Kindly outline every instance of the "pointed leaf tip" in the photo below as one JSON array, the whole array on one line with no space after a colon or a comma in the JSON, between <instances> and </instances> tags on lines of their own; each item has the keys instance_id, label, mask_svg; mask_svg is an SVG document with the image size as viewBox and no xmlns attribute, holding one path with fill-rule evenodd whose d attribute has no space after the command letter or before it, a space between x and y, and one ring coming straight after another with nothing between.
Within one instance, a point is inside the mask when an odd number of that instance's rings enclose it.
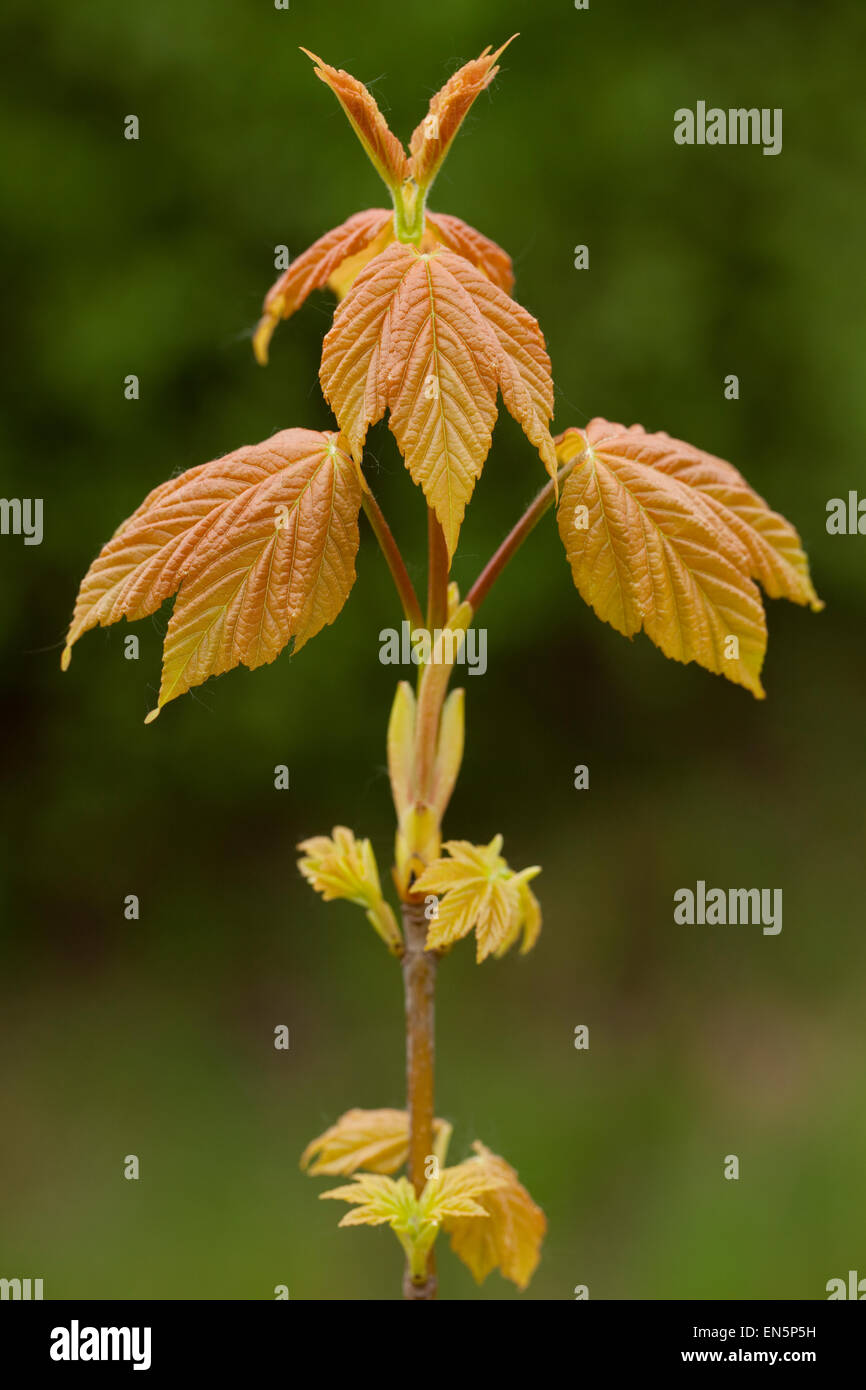
<instances>
[{"instance_id":1,"label":"pointed leaf tip","mask_svg":"<svg viewBox=\"0 0 866 1390\"><path fill-rule=\"evenodd\" d=\"M157 706L147 714L144 720L145 725L150 724L157 719L161 711L162 706Z\"/></svg>"},{"instance_id":2,"label":"pointed leaf tip","mask_svg":"<svg viewBox=\"0 0 866 1390\"><path fill-rule=\"evenodd\" d=\"M252 339L253 350L258 364L264 366L268 364L269 351L269 345L278 321L278 317L267 312L259 321Z\"/></svg>"},{"instance_id":3,"label":"pointed leaf tip","mask_svg":"<svg viewBox=\"0 0 866 1390\"><path fill-rule=\"evenodd\" d=\"M64 649L61 658L61 670L64 672L68 670L71 661L72 649L70 645L66 645Z\"/></svg>"},{"instance_id":4,"label":"pointed leaf tip","mask_svg":"<svg viewBox=\"0 0 866 1390\"><path fill-rule=\"evenodd\" d=\"M468 111L478 95L490 85L498 71L497 60L517 35L515 34L493 54L489 44L478 57L464 64L431 99L427 115L413 133L410 142L410 156L409 171L421 189L427 190L431 186Z\"/></svg>"},{"instance_id":5,"label":"pointed leaf tip","mask_svg":"<svg viewBox=\"0 0 866 1390\"><path fill-rule=\"evenodd\" d=\"M510 38L506 40L492 56L492 60L496 62L516 38L520 36L520 31L516 31ZM487 51L489 52L489 46Z\"/></svg>"},{"instance_id":6,"label":"pointed leaf tip","mask_svg":"<svg viewBox=\"0 0 866 1390\"><path fill-rule=\"evenodd\" d=\"M401 143L392 133L374 98L365 85L344 70L335 68L302 46L301 50L313 61L315 74L332 89L355 132L384 182L392 191L401 184L409 172L407 158Z\"/></svg>"}]
</instances>

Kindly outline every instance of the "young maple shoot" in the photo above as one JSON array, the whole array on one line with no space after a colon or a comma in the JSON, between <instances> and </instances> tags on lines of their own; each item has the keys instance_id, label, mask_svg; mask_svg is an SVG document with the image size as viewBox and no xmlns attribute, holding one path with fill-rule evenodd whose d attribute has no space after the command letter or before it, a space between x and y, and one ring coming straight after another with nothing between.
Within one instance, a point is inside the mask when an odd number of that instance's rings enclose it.
<instances>
[{"instance_id":1,"label":"young maple shoot","mask_svg":"<svg viewBox=\"0 0 866 1390\"><path fill-rule=\"evenodd\" d=\"M464 693L448 690L452 669L482 600L535 524L553 506L576 588L600 618L628 636L644 631L665 655L727 677L759 697L767 631L760 591L820 610L798 535L728 463L667 435L596 419L551 437L554 383L538 322L510 296L514 279L509 254L457 217L429 210L429 190L470 106L496 75L504 46L462 66L435 96L405 151L364 84L312 55L316 74L333 91L390 194L392 207L358 211L299 256L269 290L252 346L264 364L275 327L319 288L331 289L339 301L323 344L320 381L339 428L329 432L292 427L158 485L101 550L81 585L61 662L66 670L75 640L94 626L146 617L173 595L177 596L165 638L161 685L150 723L165 704L209 678L243 663L251 669L270 662L289 644L295 652L337 617L353 587L362 508L381 549L411 631L425 633L429 658L420 663L417 687L399 682L387 729L388 766L397 824L392 879L400 902L402 928L384 896L372 846L343 825L301 843L300 871L322 898L355 902L403 969L406 1003L407 1109L351 1110L308 1146L301 1161L311 1174L349 1177L350 1183L321 1194L351 1205L340 1225L388 1224L405 1252L404 1295L413 1300L436 1296L432 1248L440 1229L479 1282L495 1268L523 1290L538 1264L546 1219L509 1164L476 1141L473 1156L448 1167L451 1125L435 1117L433 1005L436 965L458 941L474 932L478 962L535 945L541 926L541 907L530 885L540 868L512 869L502 855L502 836L485 843L441 839L441 826L459 773L464 743ZM535 449L549 478L463 598L449 577L464 515L490 448L499 396ZM409 474L423 493L428 523L428 584L424 611L402 554L362 470L366 433L386 415Z\"/></svg>"}]
</instances>

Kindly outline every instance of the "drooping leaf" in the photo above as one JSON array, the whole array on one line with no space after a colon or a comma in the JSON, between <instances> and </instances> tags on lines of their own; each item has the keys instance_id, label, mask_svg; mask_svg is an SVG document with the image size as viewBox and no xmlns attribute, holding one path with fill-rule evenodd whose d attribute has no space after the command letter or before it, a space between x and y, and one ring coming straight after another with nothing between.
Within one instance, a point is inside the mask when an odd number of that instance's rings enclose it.
<instances>
[{"instance_id":1,"label":"drooping leaf","mask_svg":"<svg viewBox=\"0 0 866 1390\"><path fill-rule=\"evenodd\" d=\"M396 242L368 264L336 311L333 325L325 339L320 376L324 391L358 459L369 426L391 409L390 425L413 479L422 487L443 528L450 557L455 550L464 511L489 450L499 385L506 405L538 449L549 472L555 473L555 449L547 427L553 404L548 359L539 327L533 318L463 257L447 251L420 254L412 247Z\"/></svg>"},{"instance_id":2,"label":"drooping leaf","mask_svg":"<svg viewBox=\"0 0 866 1390\"><path fill-rule=\"evenodd\" d=\"M819 611L824 607L811 582L808 561L795 528L783 517L771 509L730 463L661 432L650 435L638 424L626 431L639 446L638 459L699 491L722 522L733 531L748 552L751 560L750 577L757 580L769 597L786 599Z\"/></svg>"},{"instance_id":3,"label":"drooping leaf","mask_svg":"<svg viewBox=\"0 0 866 1390\"><path fill-rule=\"evenodd\" d=\"M419 484L442 525L450 557L454 552L465 509L489 451L496 414L497 373L484 321L473 299L454 277L453 268L442 264L446 255L456 264L469 264L446 252L442 256L414 257L414 265L397 290L391 324L388 381L389 424L413 481Z\"/></svg>"},{"instance_id":4,"label":"drooping leaf","mask_svg":"<svg viewBox=\"0 0 866 1390\"><path fill-rule=\"evenodd\" d=\"M466 1166L476 1164L500 1180L498 1185L479 1194L477 1200L488 1214L488 1221L447 1217L443 1228L450 1232L452 1249L467 1266L479 1285L495 1267L522 1290L526 1288L540 1259L540 1249L546 1229L546 1217L520 1182L516 1171L503 1159L492 1153L479 1141L472 1145L478 1156L467 1161Z\"/></svg>"},{"instance_id":5,"label":"drooping leaf","mask_svg":"<svg viewBox=\"0 0 866 1390\"><path fill-rule=\"evenodd\" d=\"M403 146L390 130L374 98L364 84L343 70L334 68L303 47L303 52L314 62L316 74L335 94L364 148L386 185L392 189L400 185L409 174L409 166Z\"/></svg>"},{"instance_id":6,"label":"drooping leaf","mask_svg":"<svg viewBox=\"0 0 866 1390\"><path fill-rule=\"evenodd\" d=\"M266 364L270 339L278 322L291 316L314 290L328 284L344 293L350 282L347 272L348 265L357 263L356 273L362 268L359 258L375 244L379 250L385 244L378 240L384 235L393 234L393 214L386 209L369 209L355 214L346 221L322 236L294 260L271 287L264 300L263 314L253 339L255 353L259 363Z\"/></svg>"},{"instance_id":7,"label":"drooping leaf","mask_svg":"<svg viewBox=\"0 0 866 1390\"><path fill-rule=\"evenodd\" d=\"M348 1176L360 1169L382 1174L393 1174L408 1162L409 1129L407 1111L391 1109L365 1110L356 1108L345 1113L327 1130L308 1145L301 1159L301 1165L310 1175ZM436 1118L434 1122L434 1135L442 1130L444 1122Z\"/></svg>"},{"instance_id":8,"label":"drooping leaf","mask_svg":"<svg viewBox=\"0 0 866 1390\"><path fill-rule=\"evenodd\" d=\"M165 639L162 680L156 713L165 703L206 680L241 663L253 668L272 661L292 638L296 651L338 615L354 582L361 492L357 471L338 435L292 428L188 471L156 488L101 551L82 582L63 658L67 666L72 644L89 628L152 614L169 595L178 594Z\"/></svg>"},{"instance_id":9,"label":"drooping leaf","mask_svg":"<svg viewBox=\"0 0 866 1390\"><path fill-rule=\"evenodd\" d=\"M449 250L466 258L508 295L515 284L511 257L497 244L457 217L441 213L434 214L428 210L426 214L426 225L436 239Z\"/></svg>"},{"instance_id":10,"label":"drooping leaf","mask_svg":"<svg viewBox=\"0 0 866 1390\"><path fill-rule=\"evenodd\" d=\"M320 378L325 396L337 416L355 458L359 461L369 425L381 419L387 406L387 378L390 354L390 331L394 300L398 289L415 265L415 258L407 246L395 242L361 272L349 293L337 308L332 326L324 340Z\"/></svg>"},{"instance_id":11,"label":"drooping leaf","mask_svg":"<svg viewBox=\"0 0 866 1390\"><path fill-rule=\"evenodd\" d=\"M555 477L558 470L555 446L549 432L549 422L554 412L554 395L550 361L539 325L530 314L463 257L449 257L448 268L471 296L493 331L499 351L496 358L498 382L506 408L523 429L529 440L537 450L550 476Z\"/></svg>"},{"instance_id":12,"label":"drooping leaf","mask_svg":"<svg viewBox=\"0 0 866 1390\"><path fill-rule=\"evenodd\" d=\"M449 857L441 857L428 866L412 885L415 893L441 895L437 915L431 922L426 942L427 950L449 946L475 929L477 940L477 959L479 963L491 954L500 955L516 942L522 928L524 935L523 951L530 949L537 937L542 922L537 901L528 889L528 880L541 872L537 866L515 874L501 856L502 836L497 836L487 846L477 846L465 841L448 841L442 846Z\"/></svg>"},{"instance_id":13,"label":"drooping leaf","mask_svg":"<svg viewBox=\"0 0 866 1390\"><path fill-rule=\"evenodd\" d=\"M340 1222L341 1226L360 1224L390 1224L397 1231L415 1231L431 1228L433 1235L445 1221L474 1216L484 1217L487 1213L477 1198L504 1185L506 1177L492 1165L473 1159L440 1171L438 1176L428 1180L417 1199L409 1180L356 1172L350 1184L321 1193L321 1198L343 1200L356 1205L358 1210L346 1215Z\"/></svg>"},{"instance_id":14,"label":"drooping leaf","mask_svg":"<svg viewBox=\"0 0 866 1390\"><path fill-rule=\"evenodd\" d=\"M409 170L422 191L429 189L468 111L477 97L492 81L498 71L497 61L516 35L515 35L493 53L488 45L479 57L463 65L431 99L428 112L411 136Z\"/></svg>"},{"instance_id":15,"label":"drooping leaf","mask_svg":"<svg viewBox=\"0 0 866 1390\"><path fill-rule=\"evenodd\" d=\"M560 461L578 460L564 485L558 513L559 527L577 588L598 616L629 637L643 629L667 656L685 663L694 661L763 697L760 675L766 644L766 624L759 591L750 577L754 566L746 547L701 491L647 462L649 436L631 434L620 426L596 419L584 431L568 431L559 442Z\"/></svg>"},{"instance_id":16,"label":"drooping leaf","mask_svg":"<svg viewBox=\"0 0 866 1390\"><path fill-rule=\"evenodd\" d=\"M338 302L343 299L362 270L374 257L380 254L394 239L394 216L389 216L388 220L372 240L355 253L340 263L327 280L327 288L335 294Z\"/></svg>"}]
</instances>

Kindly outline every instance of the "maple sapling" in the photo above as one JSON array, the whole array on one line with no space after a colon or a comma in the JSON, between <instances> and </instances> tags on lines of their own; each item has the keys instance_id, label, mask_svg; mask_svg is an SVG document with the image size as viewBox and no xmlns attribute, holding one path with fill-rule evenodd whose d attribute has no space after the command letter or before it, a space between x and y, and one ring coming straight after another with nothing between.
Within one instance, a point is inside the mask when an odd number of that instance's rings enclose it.
<instances>
[{"instance_id":1,"label":"maple sapling","mask_svg":"<svg viewBox=\"0 0 866 1390\"><path fill-rule=\"evenodd\" d=\"M441 1230L479 1282L495 1269L524 1289L538 1264L546 1219L510 1165L477 1141L469 1158L448 1166L451 1126L434 1111L434 994L437 966L457 941L475 932L477 961L534 947L542 914L531 884L540 868L511 869L498 834L486 843L442 839L442 823L462 764L465 693L448 687L483 599L531 530L554 507L575 586L597 615L628 636L643 630L667 656L723 675L759 696L767 633L760 591L820 609L796 530L761 499L730 464L667 435L595 420L552 437L553 389L549 359L538 322L511 297L514 276L508 253L460 219L428 208L429 190L469 107L495 76L502 51L486 50L447 81L404 150L363 84L311 55L317 76L332 89L390 194L391 208L358 211L289 264L268 293L252 345L264 364L276 324L292 315L314 289L328 286L339 300L322 351L320 383L339 424L334 432L291 428L158 485L103 548L81 585L62 661L67 668L73 643L91 627L144 617L177 595L165 639L160 691L149 723L167 703L215 674L271 662L290 642L295 653L340 613L354 582L361 509L387 561L418 664L417 684L398 683L387 731L388 767L396 820L393 878L401 913L387 901L371 844L344 826L301 843L300 871L322 898L355 902L402 968L406 1004L407 1108L348 1111L304 1150L306 1171L351 1180L320 1195L350 1204L340 1225L389 1224L405 1252L404 1295L417 1300L436 1295L432 1247ZM537 453L549 478L463 597L449 577L465 511L488 454L499 395ZM427 602L423 610L401 551L373 494L362 464L367 429L386 415L409 474L423 494L428 530Z\"/></svg>"}]
</instances>

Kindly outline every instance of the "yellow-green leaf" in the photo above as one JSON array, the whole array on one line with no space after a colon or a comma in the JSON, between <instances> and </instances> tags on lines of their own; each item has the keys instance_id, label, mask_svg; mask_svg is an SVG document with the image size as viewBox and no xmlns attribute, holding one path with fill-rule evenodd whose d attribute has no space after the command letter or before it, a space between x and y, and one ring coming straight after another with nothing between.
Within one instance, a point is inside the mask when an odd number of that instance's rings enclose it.
<instances>
[{"instance_id":1,"label":"yellow-green leaf","mask_svg":"<svg viewBox=\"0 0 866 1390\"><path fill-rule=\"evenodd\" d=\"M391 907L383 898L376 859L369 839L358 840L348 827L336 826L330 836L311 837L297 845L304 855L299 862L299 870L315 890L327 901L346 899L365 909L368 920L385 942L393 949L399 947L402 937Z\"/></svg>"},{"instance_id":2,"label":"yellow-green leaf","mask_svg":"<svg viewBox=\"0 0 866 1390\"><path fill-rule=\"evenodd\" d=\"M366 1174L355 1174L350 1184L320 1193L320 1198L342 1200L355 1205L357 1209L346 1214L339 1222L340 1226L389 1224L397 1231L407 1231L418 1208L413 1187L405 1177L395 1179L387 1176Z\"/></svg>"},{"instance_id":3,"label":"yellow-green leaf","mask_svg":"<svg viewBox=\"0 0 866 1390\"><path fill-rule=\"evenodd\" d=\"M529 949L537 937L542 922L537 901L527 888L528 880L541 871L535 866L516 875L501 856L502 837L498 836L486 846L477 846L465 841L448 841L442 846L448 857L439 857L412 883L415 893L441 895L437 915L431 922L426 943L427 949L439 949L449 946L475 929L477 941L477 959L480 963L490 954L501 955L515 942L522 928L524 932L524 950Z\"/></svg>"},{"instance_id":4,"label":"yellow-green leaf","mask_svg":"<svg viewBox=\"0 0 866 1390\"><path fill-rule=\"evenodd\" d=\"M399 822L406 815L413 801L413 771L415 751L416 696L409 682L401 681L398 685L390 714L387 737L387 757L392 794Z\"/></svg>"},{"instance_id":5,"label":"yellow-green leaf","mask_svg":"<svg viewBox=\"0 0 866 1390\"><path fill-rule=\"evenodd\" d=\"M429 1179L425 1186L419 1199L419 1209L432 1221L439 1225L460 1219L482 1217L486 1215L486 1195L503 1185L505 1178L491 1166L481 1165L475 1158L442 1170L438 1177Z\"/></svg>"}]
</instances>

